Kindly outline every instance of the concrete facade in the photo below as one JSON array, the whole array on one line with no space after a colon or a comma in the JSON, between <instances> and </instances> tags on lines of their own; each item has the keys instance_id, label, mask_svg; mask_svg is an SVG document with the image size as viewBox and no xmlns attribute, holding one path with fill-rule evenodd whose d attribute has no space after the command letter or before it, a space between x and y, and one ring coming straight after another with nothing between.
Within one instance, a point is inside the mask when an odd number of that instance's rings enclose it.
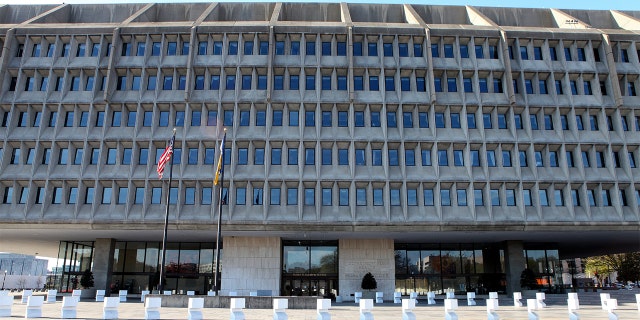
<instances>
[{"instance_id":1,"label":"concrete facade","mask_svg":"<svg viewBox=\"0 0 640 320\"><path fill-rule=\"evenodd\" d=\"M220 147L221 127L227 128L223 211L224 274L222 291L279 290L282 241L340 241L340 292L356 290L364 267L357 260L368 260L386 296L394 290L394 248L401 246L432 244L458 250L459 268L451 267L459 278L475 279L475 272L462 272L462 249L481 253L486 244L507 245L484 256L499 259L499 250L508 250L508 269L491 272L507 275L511 289L526 258L515 251L542 247L557 249L563 259L614 251L640 251L640 12L348 3L195 3L0 6L0 246L12 252L49 250L49 256L56 256L56 242L104 239L147 243L162 238L166 196L170 207L169 240L173 242L214 242L218 189L212 184ZM157 179L156 166L174 127L177 127L172 185ZM109 263L103 240L96 241L97 260ZM109 275L100 278L100 286L109 283Z\"/></svg>"}]
</instances>

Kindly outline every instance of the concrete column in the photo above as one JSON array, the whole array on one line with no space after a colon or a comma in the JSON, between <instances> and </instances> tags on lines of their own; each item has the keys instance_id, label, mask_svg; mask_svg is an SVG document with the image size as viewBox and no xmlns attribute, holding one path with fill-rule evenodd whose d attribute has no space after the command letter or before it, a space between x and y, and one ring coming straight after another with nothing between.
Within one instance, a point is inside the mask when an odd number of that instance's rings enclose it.
<instances>
[{"instance_id":1,"label":"concrete column","mask_svg":"<svg viewBox=\"0 0 640 320\"><path fill-rule=\"evenodd\" d=\"M506 291L510 295L514 292L521 291L520 280L520 276L526 265L526 261L524 253L523 241L505 241L505 269L507 286Z\"/></svg>"},{"instance_id":2,"label":"concrete column","mask_svg":"<svg viewBox=\"0 0 640 320\"><path fill-rule=\"evenodd\" d=\"M252 291L265 290L271 290L274 296L280 295L281 270L281 239L278 237L248 237L228 236L223 238L223 246L221 262L222 272L221 295L226 295L231 291L237 292L241 296L248 296Z\"/></svg>"},{"instance_id":3,"label":"concrete column","mask_svg":"<svg viewBox=\"0 0 640 320\"><path fill-rule=\"evenodd\" d=\"M107 296L110 291L109 286L111 282L114 259L115 243L115 239L107 238L99 238L94 242L93 265L94 287L98 290L106 290Z\"/></svg>"}]
</instances>

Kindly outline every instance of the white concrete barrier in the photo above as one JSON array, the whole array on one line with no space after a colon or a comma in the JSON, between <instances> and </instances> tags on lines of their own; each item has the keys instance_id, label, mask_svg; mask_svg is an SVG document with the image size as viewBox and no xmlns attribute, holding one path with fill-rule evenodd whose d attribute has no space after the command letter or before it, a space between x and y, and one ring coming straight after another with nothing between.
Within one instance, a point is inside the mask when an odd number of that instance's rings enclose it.
<instances>
[{"instance_id":1,"label":"white concrete barrier","mask_svg":"<svg viewBox=\"0 0 640 320\"><path fill-rule=\"evenodd\" d=\"M11 317L12 308L14 300L14 296L4 295L0 295L0 317Z\"/></svg>"},{"instance_id":2,"label":"white concrete barrier","mask_svg":"<svg viewBox=\"0 0 640 320\"><path fill-rule=\"evenodd\" d=\"M189 298L188 307L188 320L199 320L203 319L204 299L205 298Z\"/></svg>"},{"instance_id":3,"label":"white concrete barrier","mask_svg":"<svg viewBox=\"0 0 640 320\"><path fill-rule=\"evenodd\" d=\"M273 299L273 320L288 320L288 317L286 313L286 309L288 309L288 299Z\"/></svg>"},{"instance_id":4,"label":"white concrete barrier","mask_svg":"<svg viewBox=\"0 0 640 320\"><path fill-rule=\"evenodd\" d=\"M354 300L356 304L360 303L360 299L362 298L362 292L355 292L354 295Z\"/></svg>"},{"instance_id":5,"label":"white concrete barrier","mask_svg":"<svg viewBox=\"0 0 640 320\"><path fill-rule=\"evenodd\" d=\"M195 291L187 291L186 295L189 296L195 296Z\"/></svg>"},{"instance_id":6,"label":"white concrete barrier","mask_svg":"<svg viewBox=\"0 0 640 320\"><path fill-rule=\"evenodd\" d=\"M538 308L541 309L545 308L546 306L545 302L543 301L547 298L546 297L544 292L537 292L536 295L536 299L538 302Z\"/></svg>"},{"instance_id":7,"label":"white concrete barrier","mask_svg":"<svg viewBox=\"0 0 640 320\"><path fill-rule=\"evenodd\" d=\"M499 304L498 299L490 298L491 299L487 299L486 304L487 310L488 320L499 320L499 315L495 312L499 309Z\"/></svg>"},{"instance_id":8,"label":"white concrete barrier","mask_svg":"<svg viewBox=\"0 0 640 320\"><path fill-rule=\"evenodd\" d=\"M106 297L104 298L103 309L103 319L118 319L118 307L120 302L120 298L118 297Z\"/></svg>"},{"instance_id":9,"label":"white concrete barrier","mask_svg":"<svg viewBox=\"0 0 640 320\"><path fill-rule=\"evenodd\" d=\"M376 303L383 303L383 292L376 292Z\"/></svg>"},{"instance_id":10,"label":"white concrete barrier","mask_svg":"<svg viewBox=\"0 0 640 320\"><path fill-rule=\"evenodd\" d=\"M245 299L243 298L231 298L230 301L230 320L244 320L245 318L243 311L245 307Z\"/></svg>"},{"instance_id":11,"label":"white concrete barrier","mask_svg":"<svg viewBox=\"0 0 640 320\"><path fill-rule=\"evenodd\" d=\"M79 301L78 297L68 296L63 298L61 310L61 318L64 319L73 319L77 317L77 308Z\"/></svg>"},{"instance_id":12,"label":"white concrete barrier","mask_svg":"<svg viewBox=\"0 0 640 320\"><path fill-rule=\"evenodd\" d=\"M96 302L103 302L104 300L105 291L103 290L96 290Z\"/></svg>"},{"instance_id":13,"label":"white concrete barrier","mask_svg":"<svg viewBox=\"0 0 640 320\"><path fill-rule=\"evenodd\" d=\"M257 296L258 296L258 295L257 291L251 291L249 295L250 296L255 296L253 297Z\"/></svg>"},{"instance_id":14,"label":"white concrete barrier","mask_svg":"<svg viewBox=\"0 0 640 320\"><path fill-rule=\"evenodd\" d=\"M233 297L238 296L238 293L235 291L230 291L228 295L229 296Z\"/></svg>"},{"instance_id":15,"label":"white concrete barrier","mask_svg":"<svg viewBox=\"0 0 640 320\"><path fill-rule=\"evenodd\" d=\"M28 297L27 302L25 316L25 318L38 318L42 317L42 308L44 301L44 296L33 296L33 295Z\"/></svg>"},{"instance_id":16,"label":"white concrete barrier","mask_svg":"<svg viewBox=\"0 0 640 320\"><path fill-rule=\"evenodd\" d=\"M431 305L436 304L435 299L435 292L431 292L431 291L427 293L428 304Z\"/></svg>"},{"instance_id":17,"label":"white concrete barrier","mask_svg":"<svg viewBox=\"0 0 640 320\"><path fill-rule=\"evenodd\" d=\"M29 297L33 295L33 291L31 290L23 290L22 293L21 303L25 304L26 303L28 302Z\"/></svg>"},{"instance_id":18,"label":"white concrete barrier","mask_svg":"<svg viewBox=\"0 0 640 320\"><path fill-rule=\"evenodd\" d=\"M141 302L145 302L146 295L150 294L150 291L148 290L145 290L141 291Z\"/></svg>"},{"instance_id":19,"label":"white concrete barrier","mask_svg":"<svg viewBox=\"0 0 640 320\"><path fill-rule=\"evenodd\" d=\"M445 312L445 320L456 320L459 318L458 317L455 311L458 307L458 301L455 299L446 299L444 300Z\"/></svg>"},{"instance_id":20,"label":"white concrete barrier","mask_svg":"<svg viewBox=\"0 0 640 320\"><path fill-rule=\"evenodd\" d=\"M82 290L81 289L77 289L72 291L72 296L76 297L80 300L82 294Z\"/></svg>"},{"instance_id":21,"label":"white concrete barrier","mask_svg":"<svg viewBox=\"0 0 640 320\"><path fill-rule=\"evenodd\" d=\"M401 300L401 296L402 298L401 292L394 292L394 303L397 304L401 303L402 302Z\"/></svg>"},{"instance_id":22,"label":"white concrete barrier","mask_svg":"<svg viewBox=\"0 0 640 320\"><path fill-rule=\"evenodd\" d=\"M403 299L402 302L402 320L416 320L416 317L413 311L415 308L415 299Z\"/></svg>"},{"instance_id":23,"label":"white concrete barrier","mask_svg":"<svg viewBox=\"0 0 640 320\"><path fill-rule=\"evenodd\" d=\"M216 296L216 292L211 290L207 292L207 296Z\"/></svg>"},{"instance_id":24,"label":"white concrete barrier","mask_svg":"<svg viewBox=\"0 0 640 320\"><path fill-rule=\"evenodd\" d=\"M601 305L602 310L607 310L607 300L611 299L610 298L610 294L608 293L600 293L600 297Z\"/></svg>"},{"instance_id":25,"label":"white concrete barrier","mask_svg":"<svg viewBox=\"0 0 640 320\"><path fill-rule=\"evenodd\" d=\"M329 299L318 299L317 302L317 320L331 320L331 316L330 315L329 310L331 307L331 300Z\"/></svg>"},{"instance_id":26,"label":"white concrete barrier","mask_svg":"<svg viewBox=\"0 0 640 320\"><path fill-rule=\"evenodd\" d=\"M372 313L373 307L373 299L360 299L359 302L360 316L360 320L374 320L374 317Z\"/></svg>"},{"instance_id":27,"label":"white concrete barrier","mask_svg":"<svg viewBox=\"0 0 640 320\"><path fill-rule=\"evenodd\" d=\"M467 292L467 305L470 306L474 306L476 305L475 296L475 292Z\"/></svg>"},{"instance_id":28,"label":"white concrete barrier","mask_svg":"<svg viewBox=\"0 0 640 320\"><path fill-rule=\"evenodd\" d=\"M498 293L496 292L490 292L489 295L489 299L498 299L499 297L498 298Z\"/></svg>"},{"instance_id":29,"label":"white concrete barrier","mask_svg":"<svg viewBox=\"0 0 640 320\"><path fill-rule=\"evenodd\" d=\"M615 312L616 309L618 309L617 299L608 299L606 302L606 309L608 313L608 319L611 320L618 320L619 318L617 314Z\"/></svg>"},{"instance_id":30,"label":"white concrete barrier","mask_svg":"<svg viewBox=\"0 0 640 320\"><path fill-rule=\"evenodd\" d=\"M126 290L119 290L119 296L120 302L126 302L127 300L128 291Z\"/></svg>"},{"instance_id":31,"label":"white concrete barrier","mask_svg":"<svg viewBox=\"0 0 640 320\"><path fill-rule=\"evenodd\" d=\"M539 320L539 316L538 315L535 311L538 307L538 304L536 299L526 299L527 303L528 319L531 320Z\"/></svg>"},{"instance_id":32,"label":"white concrete barrier","mask_svg":"<svg viewBox=\"0 0 640 320\"><path fill-rule=\"evenodd\" d=\"M168 295L168 296L172 295L172 291L170 290L164 290L163 293L163 295Z\"/></svg>"},{"instance_id":33,"label":"white concrete barrier","mask_svg":"<svg viewBox=\"0 0 640 320\"><path fill-rule=\"evenodd\" d=\"M520 292L515 292L513 293L514 307L523 307L522 298L522 293Z\"/></svg>"},{"instance_id":34,"label":"white concrete barrier","mask_svg":"<svg viewBox=\"0 0 640 320\"><path fill-rule=\"evenodd\" d=\"M579 320L580 318L577 312L579 308L579 301L577 297L577 293L569 293L569 297L567 300L567 306L569 314L569 319L572 320Z\"/></svg>"},{"instance_id":35,"label":"white concrete barrier","mask_svg":"<svg viewBox=\"0 0 640 320\"><path fill-rule=\"evenodd\" d=\"M149 297L144 300L145 315L145 319L150 320L154 319L152 320L160 319L161 299L163 298L159 297Z\"/></svg>"},{"instance_id":36,"label":"white concrete barrier","mask_svg":"<svg viewBox=\"0 0 640 320\"><path fill-rule=\"evenodd\" d=\"M48 290L47 293L47 297L46 302L49 303L54 303L56 302L57 294L57 290Z\"/></svg>"},{"instance_id":37,"label":"white concrete barrier","mask_svg":"<svg viewBox=\"0 0 640 320\"><path fill-rule=\"evenodd\" d=\"M636 302L638 310L639 312L640 310L640 294L635 294Z\"/></svg>"}]
</instances>

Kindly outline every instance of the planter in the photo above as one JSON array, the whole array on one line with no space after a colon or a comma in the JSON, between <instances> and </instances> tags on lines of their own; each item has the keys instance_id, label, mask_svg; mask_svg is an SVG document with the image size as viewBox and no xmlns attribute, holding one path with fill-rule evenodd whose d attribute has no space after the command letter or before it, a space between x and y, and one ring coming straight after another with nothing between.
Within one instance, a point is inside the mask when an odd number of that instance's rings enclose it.
<instances>
[{"instance_id":1,"label":"planter","mask_svg":"<svg viewBox=\"0 0 640 320\"><path fill-rule=\"evenodd\" d=\"M522 292L522 295L523 299L527 299L527 298L531 299L536 298L536 293L539 291L535 290L528 289L524 289L520 292Z\"/></svg>"},{"instance_id":2,"label":"planter","mask_svg":"<svg viewBox=\"0 0 640 320\"><path fill-rule=\"evenodd\" d=\"M81 299L91 299L95 298L96 294L96 288L83 288L81 294Z\"/></svg>"}]
</instances>

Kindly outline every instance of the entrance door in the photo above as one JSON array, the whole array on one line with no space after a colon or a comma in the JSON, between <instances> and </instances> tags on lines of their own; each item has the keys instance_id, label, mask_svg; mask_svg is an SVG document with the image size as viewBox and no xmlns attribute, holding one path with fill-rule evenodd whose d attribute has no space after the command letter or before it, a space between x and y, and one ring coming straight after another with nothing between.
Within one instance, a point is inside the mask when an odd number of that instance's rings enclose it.
<instances>
[{"instance_id":1,"label":"entrance door","mask_svg":"<svg viewBox=\"0 0 640 320\"><path fill-rule=\"evenodd\" d=\"M317 296L328 297L332 293L337 292L338 286L338 279L330 277L316 277L318 276L310 277L305 276L295 277L289 277L283 278L281 291L284 296Z\"/></svg>"}]
</instances>

